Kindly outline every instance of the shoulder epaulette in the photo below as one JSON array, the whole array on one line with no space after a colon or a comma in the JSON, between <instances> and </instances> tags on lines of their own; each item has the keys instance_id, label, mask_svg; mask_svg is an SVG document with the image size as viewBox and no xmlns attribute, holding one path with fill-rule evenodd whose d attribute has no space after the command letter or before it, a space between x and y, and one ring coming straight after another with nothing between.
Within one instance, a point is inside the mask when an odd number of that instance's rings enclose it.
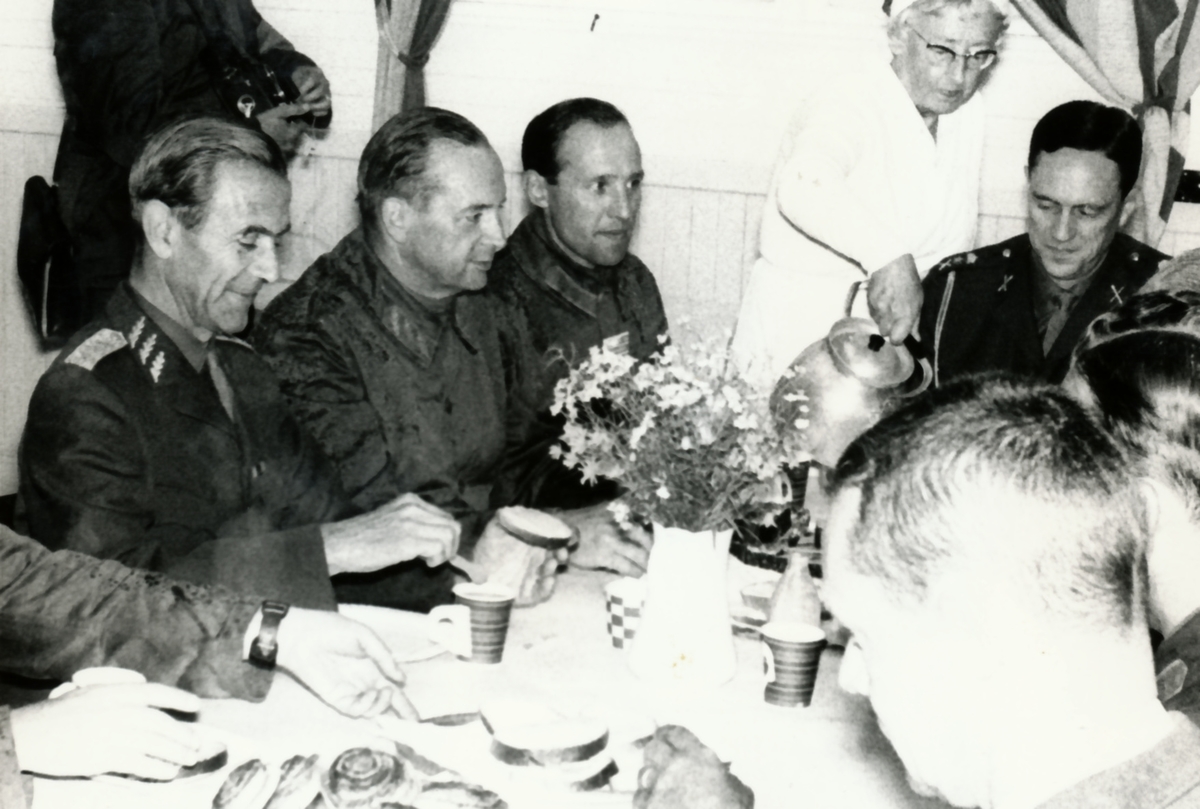
<instances>
[{"instance_id":1,"label":"shoulder epaulette","mask_svg":"<svg viewBox=\"0 0 1200 809\"><path fill-rule=\"evenodd\" d=\"M75 365L89 371L93 370L95 365L103 358L129 345L125 336L116 330L105 328L97 331L74 349L63 362Z\"/></svg>"}]
</instances>

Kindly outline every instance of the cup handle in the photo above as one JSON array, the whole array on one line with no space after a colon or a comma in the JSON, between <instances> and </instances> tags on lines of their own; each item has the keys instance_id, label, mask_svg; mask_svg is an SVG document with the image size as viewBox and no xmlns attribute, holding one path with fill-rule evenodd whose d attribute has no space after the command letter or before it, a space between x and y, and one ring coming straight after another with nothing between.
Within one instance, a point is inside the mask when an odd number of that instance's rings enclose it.
<instances>
[{"instance_id":1,"label":"cup handle","mask_svg":"<svg viewBox=\"0 0 1200 809\"><path fill-rule=\"evenodd\" d=\"M769 644L764 641L761 644L763 659L763 666L766 683L769 684L776 682L775 662L773 652Z\"/></svg>"},{"instance_id":2,"label":"cup handle","mask_svg":"<svg viewBox=\"0 0 1200 809\"><path fill-rule=\"evenodd\" d=\"M459 657L470 658L472 654L470 630L470 609L465 605L456 604L435 606L429 613L429 638Z\"/></svg>"}]
</instances>

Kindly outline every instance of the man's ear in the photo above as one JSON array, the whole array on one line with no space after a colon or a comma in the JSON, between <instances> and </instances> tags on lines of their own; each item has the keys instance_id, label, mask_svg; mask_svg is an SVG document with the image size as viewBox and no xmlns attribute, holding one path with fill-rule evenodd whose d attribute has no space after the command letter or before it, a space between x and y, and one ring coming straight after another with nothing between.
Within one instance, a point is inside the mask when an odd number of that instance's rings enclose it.
<instances>
[{"instance_id":1,"label":"man's ear","mask_svg":"<svg viewBox=\"0 0 1200 809\"><path fill-rule=\"evenodd\" d=\"M140 221L145 239L150 248L159 259L168 259L173 255L182 226L168 205L158 200L151 200L142 204L140 212Z\"/></svg>"},{"instance_id":2,"label":"man's ear","mask_svg":"<svg viewBox=\"0 0 1200 809\"><path fill-rule=\"evenodd\" d=\"M1147 476L1140 476L1138 480L1138 490L1144 504L1147 522L1147 535L1151 541L1158 531L1163 503L1166 498L1176 497L1164 483Z\"/></svg>"},{"instance_id":3,"label":"man's ear","mask_svg":"<svg viewBox=\"0 0 1200 809\"><path fill-rule=\"evenodd\" d=\"M399 197L388 197L383 200L379 210L380 225L383 232L394 242L403 243L407 240L408 233L413 217L413 208L409 201Z\"/></svg>"},{"instance_id":4,"label":"man's ear","mask_svg":"<svg viewBox=\"0 0 1200 809\"><path fill-rule=\"evenodd\" d=\"M533 170L525 170L523 174L523 183L527 199L535 206L544 209L549 207L548 191L549 183L541 174Z\"/></svg>"}]
</instances>

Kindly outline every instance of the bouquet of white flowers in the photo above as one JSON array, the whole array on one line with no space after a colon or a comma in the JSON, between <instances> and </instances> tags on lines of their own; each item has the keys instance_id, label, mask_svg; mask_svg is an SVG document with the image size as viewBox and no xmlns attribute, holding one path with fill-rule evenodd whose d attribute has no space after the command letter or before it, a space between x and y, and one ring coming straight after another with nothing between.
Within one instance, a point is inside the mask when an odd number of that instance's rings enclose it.
<instances>
[{"instance_id":1,"label":"bouquet of white flowers","mask_svg":"<svg viewBox=\"0 0 1200 809\"><path fill-rule=\"evenodd\" d=\"M628 519L629 512L663 525L695 531L731 529L736 521L766 523L790 503L791 493L782 467L810 460L801 447L802 429L777 430L768 409L769 392L756 391L736 374L727 351L703 342L686 352L674 344L666 344L655 357L642 362L599 346L592 349L588 358L557 384L552 411L566 419L562 443L551 450L566 466L579 469L587 482L603 477L620 481L625 491L617 506L618 519Z\"/></svg>"}]
</instances>

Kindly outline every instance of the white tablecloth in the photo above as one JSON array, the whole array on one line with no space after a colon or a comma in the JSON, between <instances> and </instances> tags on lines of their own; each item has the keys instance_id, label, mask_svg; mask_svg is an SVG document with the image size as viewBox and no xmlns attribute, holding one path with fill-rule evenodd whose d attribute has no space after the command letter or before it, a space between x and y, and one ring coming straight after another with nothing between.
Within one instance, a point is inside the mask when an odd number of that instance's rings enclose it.
<instances>
[{"instance_id":1,"label":"white tablecloth","mask_svg":"<svg viewBox=\"0 0 1200 809\"><path fill-rule=\"evenodd\" d=\"M698 692L652 687L638 680L625 665L625 652L611 646L606 630L603 588L612 575L572 571L561 576L553 599L537 607L514 610L503 663L495 666L472 665L445 654L404 666L409 678L408 693L423 716L473 710L495 697L525 698L549 704L565 714L599 717L612 727L614 751L619 753L619 740L652 722L684 724L716 751L755 792L757 807L930 807L944 805L918 798L907 788L901 767L880 733L866 700L845 695L835 684L841 649L826 649L811 708L770 707L762 699L763 678L760 642L740 637L735 639L740 666L734 680L719 689ZM499 788L514 809L584 806L630 806L629 793L549 795L509 790L487 753L487 736L480 723L450 728L394 722L385 725L339 716L290 679L280 675L264 703L251 704L235 700L205 700L199 723L229 746L231 768L253 756L276 764L297 753L321 752L326 763L339 751L362 743L387 744L384 737L400 735L427 756ZM226 771L165 784L145 784L110 777L91 781L36 781L35 809L171 807L205 809L225 777ZM402 656L420 656L425 649L426 616L367 608L357 611ZM638 761L617 755L626 768L618 784L631 788ZM741 570L741 579L772 575Z\"/></svg>"}]
</instances>

